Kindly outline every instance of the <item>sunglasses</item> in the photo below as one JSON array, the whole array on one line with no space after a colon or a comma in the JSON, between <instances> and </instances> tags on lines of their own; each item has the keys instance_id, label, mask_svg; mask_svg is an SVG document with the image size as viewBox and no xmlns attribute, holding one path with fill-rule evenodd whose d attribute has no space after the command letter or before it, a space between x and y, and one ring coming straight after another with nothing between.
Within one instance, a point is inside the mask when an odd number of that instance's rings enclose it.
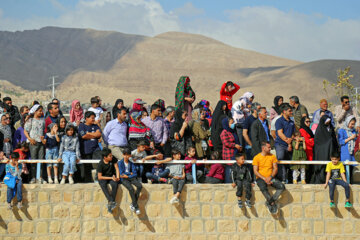
<instances>
[{"instance_id":1,"label":"sunglasses","mask_svg":"<svg viewBox=\"0 0 360 240\"><path fill-rule=\"evenodd\" d=\"M349 104L351 102L347 101L344 101L344 104Z\"/></svg>"},{"instance_id":2,"label":"sunglasses","mask_svg":"<svg viewBox=\"0 0 360 240\"><path fill-rule=\"evenodd\" d=\"M311 121L305 121L305 123L311 123Z\"/></svg>"},{"instance_id":3,"label":"sunglasses","mask_svg":"<svg viewBox=\"0 0 360 240\"><path fill-rule=\"evenodd\" d=\"M3 120L9 120L11 118L3 118Z\"/></svg>"}]
</instances>

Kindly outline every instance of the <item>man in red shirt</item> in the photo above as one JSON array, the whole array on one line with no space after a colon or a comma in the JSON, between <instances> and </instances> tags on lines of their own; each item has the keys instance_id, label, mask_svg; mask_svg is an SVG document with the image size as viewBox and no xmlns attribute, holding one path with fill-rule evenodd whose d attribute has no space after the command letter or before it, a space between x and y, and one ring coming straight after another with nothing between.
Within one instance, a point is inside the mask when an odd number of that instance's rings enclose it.
<instances>
[{"instance_id":1,"label":"man in red shirt","mask_svg":"<svg viewBox=\"0 0 360 240\"><path fill-rule=\"evenodd\" d=\"M240 86L236 84L235 84L231 81L227 81L229 82L223 83L223 84L220 91L220 100L222 100L226 102L229 110L231 110L232 106L232 98L235 93L240 89Z\"/></svg>"}]
</instances>

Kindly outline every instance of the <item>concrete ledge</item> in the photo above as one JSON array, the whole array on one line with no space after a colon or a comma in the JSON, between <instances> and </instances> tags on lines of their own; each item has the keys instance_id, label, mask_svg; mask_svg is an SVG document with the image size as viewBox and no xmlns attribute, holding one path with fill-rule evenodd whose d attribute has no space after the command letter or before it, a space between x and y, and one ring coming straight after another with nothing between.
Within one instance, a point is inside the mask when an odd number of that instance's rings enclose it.
<instances>
[{"instance_id":1,"label":"concrete ledge","mask_svg":"<svg viewBox=\"0 0 360 240\"><path fill-rule=\"evenodd\" d=\"M209 185L205 184L193 185L186 185L181 197L181 203L175 206L168 203L172 195L172 186L165 184L145 184L139 202L140 209L142 214L138 216L129 210L130 198L126 189L120 185L117 195L118 206L112 214L107 213L106 206L107 202L98 184L54 185L42 185L34 184L24 185L24 209L18 210L15 206L13 210L7 210L6 199L6 185L0 189L0 239L69 239L73 240L78 239L109 239L182 239L265 239L359 239L360 229L360 186L354 184L351 188L351 199L355 207L350 210L344 208L344 192L341 187L337 187L335 198L339 208L333 210L329 208L328 189L324 190L321 185L286 185L286 190L279 201L281 209L277 216L270 215L264 204L264 198L256 185L253 189L253 196L252 200L255 204L253 208L242 210L238 208L234 189L229 184Z\"/></svg>"}]
</instances>

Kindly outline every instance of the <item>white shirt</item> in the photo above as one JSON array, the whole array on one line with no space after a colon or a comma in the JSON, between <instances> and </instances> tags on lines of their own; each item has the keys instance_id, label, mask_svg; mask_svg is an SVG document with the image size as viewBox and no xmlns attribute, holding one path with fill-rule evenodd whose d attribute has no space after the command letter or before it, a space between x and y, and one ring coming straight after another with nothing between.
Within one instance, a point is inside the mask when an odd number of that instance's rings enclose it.
<instances>
[{"instance_id":1,"label":"white shirt","mask_svg":"<svg viewBox=\"0 0 360 240\"><path fill-rule=\"evenodd\" d=\"M96 121L99 120L101 114L103 114L103 112L102 108L99 107L95 108L91 107L87 110L90 111L94 112L96 116L95 119Z\"/></svg>"},{"instance_id":2,"label":"white shirt","mask_svg":"<svg viewBox=\"0 0 360 240\"><path fill-rule=\"evenodd\" d=\"M279 115L275 117L271 122L271 131L275 131L276 129L275 125L277 120L283 115Z\"/></svg>"}]
</instances>

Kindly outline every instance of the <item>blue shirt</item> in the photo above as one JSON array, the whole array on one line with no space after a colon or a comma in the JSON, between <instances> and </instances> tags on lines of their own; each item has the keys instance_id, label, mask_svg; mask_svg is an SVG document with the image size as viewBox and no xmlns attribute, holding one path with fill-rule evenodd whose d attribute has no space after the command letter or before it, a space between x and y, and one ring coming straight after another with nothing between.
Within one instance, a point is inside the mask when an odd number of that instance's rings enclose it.
<instances>
[{"instance_id":1,"label":"blue shirt","mask_svg":"<svg viewBox=\"0 0 360 240\"><path fill-rule=\"evenodd\" d=\"M258 120L261 122L264 129L267 137L267 141L269 142L270 141L269 136L269 129L267 123L267 121L263 120L265 121L261 121L261 119Z\"/></svg>"},{"instance_id":2,"label":"blue shirt","mask_svg":"<svg viewBox=\"0 0 360 240\"><path fill-rule=\"evenodd\" d=\"M253 123L257 118L256 118L252 115L250 115L250 116L246 118L244 124L243 129L247 129L248 131L248 135L251 141L251 126Z\"/></svg>"},{"instance_id":3,"label":"blue shirt","mask_svg":"<svg viewBox=\"0 0 360 240\"><path fill-rule=\"evenodd\" d=\"M321 109L316 110L313 114L313 123L315 124L319 124L320 118L320 113ZM329 116L331 118L331 122L334 128L335 126L335 124L333 115L331 111L327 110L325 111L325 115Z\"/></svg>"},{"instance_id":4,"label":"blue shirt","mask_svg":"<svg viewBox=\"0 0 360 240\"><path fill-rule=\"evenodd\" d=\"M82 139L83 136L87 134L85 133L91 132L89 133L96 132L98 129L101 133L101 130L99 126L94 124L91 125L87 125L83 123L81 123L78 130L80 137L80 147L84 154L92 154L94 151L99 150L100 150L99 146L98 141L99 138L89 139L88 140Z\"/></svg>"},{"instance_id":5,"label":"blue shirt","mask_svg":"<svg viewBox=\"0 0 360 240\"><path fill-rule=\"evenodd\" d=\"M103 133L104 140L106 144L113 146L124 147L128 145L127 136L127 131L128 127L126 122L125 121L121 123L117 120L119 119L115 119L108 122L105 127Z\"/></svg>"},{"instance_id":6,"label":"blue shirt","mask_svg":"<svg viewBox=\"0 0 360 240\"><path fill-rule=\"evenodd\" d=\"M288 146L288 144L281 139L278 135L278 130L282 129L283 130L283 134L288 138L292 137L293 134L295 130L295 126L293 121L289 119L290 120L286 120L283 116L277 120L275 125L276 129L276 134L275 145L279 145Z\"/></svg>"}]
</instances>

